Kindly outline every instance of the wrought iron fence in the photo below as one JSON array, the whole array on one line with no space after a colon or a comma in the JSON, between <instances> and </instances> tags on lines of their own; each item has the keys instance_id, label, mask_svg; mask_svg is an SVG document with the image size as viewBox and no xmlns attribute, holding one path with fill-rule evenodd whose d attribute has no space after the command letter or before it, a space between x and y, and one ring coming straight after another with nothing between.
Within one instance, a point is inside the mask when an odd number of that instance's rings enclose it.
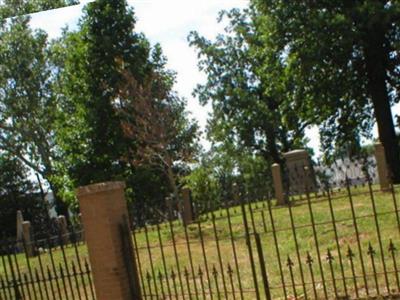
<instances>
[{"instance_id":1,"label":"wrought iron fence","mask_svg":"<svg viewBox=\"0 0 400 300\"><path fill-rule=\"evenodd\" d=\"M400 242L400 221L398 204L399 188L393 185L389 191L381 191L375 183L373 174L364 171L365 176L357 176L352 179L343 166L344 178L338 185L331 180L319 185L314 194L307 185L303 194L287 191L291 196L287 206L276 206L274 200L265 198L258 201L249 201L245 195L237 195L237 206L230 204L209 213L197 216L193 223L186 226L179 220L165 220L153 225L135 227L133 233L134 250L144 299L360 299L364 297L393 296L400 295L400 278L397 250Z\"/></svg>"},{"instance_id":2,"label":"wrought iron fence","mask_svg":"<svg viewBox=\"0 0 400 300\"><path fill-rule=\"evenodd\" d=\"M12 240L8 239L0 241L0 300L17 300L21 299L34 300L77 299L82 300L91 299L95 299L94 289L91 276L91 270L86 255L86 247L83 241L83 231L70 228L69 232L62 233L60 232L55 236L48 235L44 238L36 239L32 233L32 240ZM41 233L35 236L45 236L45 234Z\"/></svg>"}]
</instances>

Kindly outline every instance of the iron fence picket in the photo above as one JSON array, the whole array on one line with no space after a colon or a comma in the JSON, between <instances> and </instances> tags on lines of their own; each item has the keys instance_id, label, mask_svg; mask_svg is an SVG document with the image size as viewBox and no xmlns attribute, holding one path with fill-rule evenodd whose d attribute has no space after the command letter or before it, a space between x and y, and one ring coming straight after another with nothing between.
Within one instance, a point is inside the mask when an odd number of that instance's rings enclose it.
<instances>
[{"instance_id":1,"label":"iron fence picket","mask_svg":"<svg viewBox=\"0 0 400 300\"><path fill-rule=\"evenodd\" d=\"M9 300L17 300L21 299L30 300L50 300L63 299L94 300L95 296L94 289L90 294L89 289L93 289L91 278L91 271L88 263L85 270L82 268L82 259L77 246L76 242L72 239L70 244L63 245L60 240L58 244L54 242L55 238L51 237L41 240L36 239L32 233L32 240L6 240L0 241L0 251L2 271L0 275L0 299ZM54 257L54 251L58 251L58 262ZM71 251L76 255L71 256L66 253ZM66 265L69 265L70 272L66 272ZM42 237L46 233L40 233ZM71 285L67 284L70 280ZM55 237L59 240L59 236Z\"/></svg>"},{"instance_id":2,"label":"iron fence picket","mask_svg":"<svg viewBox=\"0 0 400 300\"><path fill-rule=\"evenodd\" d=\"M369 291L366 273L364 260L360 237L357 220L355 210L353 199L353 196L350 189L350 186L348 178L346 176L346 188L348 196L348 199L350 204L354 228L357 242L358 252L360 260L360 263L362 271L364 283L364 285L366 292L367 296L369 295Z\"/></svg>"},{"instance_id":3,"label":"iron fence picket","mask_svg":"<svg viewBox=\"0 0 400 300\"><path fill-rule=\"evenodd\" d=\"M395 245L399 227L399 213L396 199L398 192L393 184L386 195L394 201L382 207L378 193L367 176L366 180L353 178L359 186L352 186L349 177L342 183L340 192L329 185L319 195L311 194L307 186L300 196L291 195L291 203L285 207L273 207L273 199L257 203L253 195L245 201L242 196L238 208L223 204L219 210L208 210L207 217L198 215L193 225L184 226L179 219L157 220L133 231L134 249L144 299L274 299L280 297L305 299L371 297L400 293L400 275L398 267L398 256ZM45 299L70 299L83 300L95 298L89 263L81 257L77 236L72 229L67 245L61 233L57 238L49 237L45 240L34 239L30 242L19 241L24 251L20 253L9 243L0 242L2 272L0 276L0 299ZM347 232L353 232L352 241L346 240L339 229L341 225L351 226ZM383 218L390 218L398 227L386 237L388 223ZM350 209L343 214L337 213L336 200ZM298 207L307 213L303 221L297 221ZM364 238L366 223L370 223L368 239ZM292 245L283 251L281 245L286 242L283 237ZM304 233L309 233L309 244L302 240ZM319 204L326 209L323 216L319 215ZM35 256L29 257L28 250L32 246ZM288 220L277 219L282 213ZM281 256L287 257L285 267ZM329 236L323 236L320 232L329 232Z\"/></svg>"}]
</instances>

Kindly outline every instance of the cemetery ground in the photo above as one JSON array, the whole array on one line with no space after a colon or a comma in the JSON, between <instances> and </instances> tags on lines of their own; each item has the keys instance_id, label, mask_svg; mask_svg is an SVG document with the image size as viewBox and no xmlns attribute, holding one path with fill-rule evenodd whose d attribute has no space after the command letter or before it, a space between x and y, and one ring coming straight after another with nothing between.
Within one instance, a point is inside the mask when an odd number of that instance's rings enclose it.
<instances>
[{"instance_id":1,"label":"cemetery ground","mask_svg":"<svg viewBox=\"0 0 400 300\"><path fill-rule=\"evenodd\" d=\"M382 257L384 261L390 289L397 291L398 279L396 260L400 254L388 250L392 239L395 246L400 249L400 229L398 221L399 213L397 202L400 195L400 187L394 187L394 193L380 191L378 186L371 186L374 190L372 200L368 186L351 188L350 194L356 216L356 224L359 234L357 239L348 192L344 189L334 191L330 202L326 196L312 197L309 202L306 197L292 199L292 206L276 206L274 201L261 201L219 210L199 217L201 225L194 223L184 227L177 221L148 226L135 230L133 236L142 286L149 293L154 293L156 289L167 289L167 279L174 271L181 280L195 277L189 288L206 289L208 285L215 285L214 278L221 281L225 279L227 285L237 290L241 286L245 299L252 299L251 294L255 285L252 279L248 249L241 210L244 208L251 233L257 232L261 240L272 298L277 300L282 293L282 276L287 286L287 297L302 299L303 292L298 260L300 260L303 271L304 281L308 283L315 282L316 293L322 293L324 285L321 281L321 269L326 282L330 282L328 289L328 295L334 295L333 284L339 295L346 284L349 295L356 296L355 286L362 297L366 288L358 251L358 241L362 250L366 277L367 287L370 292L380 288L383 292L387 287L383 270ZM23 254L16 255L20 270L27 270L26 260ZM62 252L56 248L53 252L56 263L63 263ZM259 263L252 234L251 243L254 254L254 261L259 274ZM65 247L66 257L73 259L75 255L75 247ZM83 257L87 255L86 245L80 244L77 248ZM30 260L31 267L36 268L39 263L38 257ZM0 262L0 277L5 278L4 264ZM313 295L313 285L307 284L306 291L309 295ZM380 232L384 255L380 252L378 232ZM318 268L317 240L322 267ZM343 268L340 266L337 243L341 253ZM307 264L308 253L313 260L312 264ZM42 263L46 265L48 256L43 255ZM341 278L342 268L346 279L344 283ZM262 290L261 275L257 286ZM348 255L349 248L354 253L353 257ZM375 204L376 218L374 216L373 202ZM329 262L329 252L334 259ZM186 285L177 286L178 294L181 287ZM332 222L332 212L336 222ZM294 281L296 289L291 288ZM289 214L292 213L293 225ZM279 252L280 261L276 258ZM222 273L226 274L224 279Z\"/></svg>"}]
</instances>

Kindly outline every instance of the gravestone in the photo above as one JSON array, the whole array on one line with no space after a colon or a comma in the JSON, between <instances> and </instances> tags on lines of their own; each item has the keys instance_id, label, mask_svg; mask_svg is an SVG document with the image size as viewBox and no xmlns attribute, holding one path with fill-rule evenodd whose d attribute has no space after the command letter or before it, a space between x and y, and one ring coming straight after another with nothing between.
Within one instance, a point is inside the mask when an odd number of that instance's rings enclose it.
<instances>
[{"instance_id":1,"label":"gravestone","mask_svg":"<svg viewBox=\"0 0 400 300\"><path fill-rule=\"evenodd\" d=\"M289 181L289 187L291 194L304 194L306 191L311 192L317 192L315 173L312 165L311 160L307 151L303 149L298 149L283 154L286 164L286 168L287 174Z\"/></svg>"},{"instance_id":2,"label":"gravestone","mask_svg":"<svg viewBox=\"0 0 400 300\"><path fill-rule=\"evenodd\" d=\"M30 257L34 256L35 252L34 251L34 247L32 239L31 224L29 221L23 221L22 224L22 231L23 237L22 237L24 242L26 254L29 258Z\"/></svg>"},{"instance_id":3,"label":"gravestone","mask_svg":"<svg viewBox=\"0 0 400 300\"><path fill-rule=\"evenodd\" d=\"M381 143L377 143L374 145L375 151L375 156L377 165L379 180L380 186L382 191L388 190L390 187L390 181L387 163L386 160L385 152L384 147Z\"/></svg>"},{"instance_id":4,"label":"gravestone","mask_svg":"<svg viewBox=\"0 0 400 300\"><path fill-rule=\"evenodd\" d=\"M67 223L65 216L61 215L60 214L57 218L57 223L60 237L63 244L64 245L68 244L69 240L68 226Z\"/></svg>"},{"instance_id":5,"label":"gravestone","mask_svg":"<svg viewBox=\"0 0 400 300\"><path fill-rule=\"evenodd\" d=\"M282 180L281 171L280 165L275 163L271 167L272 174L274 187L275 195L275 197L277 201L277 205L282 205L286 204L286 201L284 193Z\"/></svg>"},{"instance_id":6,"label":"gravestone","mask_svg":"<svg viewBox=\"0 0 400 300\"><path fill-rule=\"evenodd\" d=\"M21 242L23 238L23 224L24 220L23 218L22 211L18 210L16 216L16 233L17 247L19 251L23 251L23 245Z\"/></svg>"}]
</instances>

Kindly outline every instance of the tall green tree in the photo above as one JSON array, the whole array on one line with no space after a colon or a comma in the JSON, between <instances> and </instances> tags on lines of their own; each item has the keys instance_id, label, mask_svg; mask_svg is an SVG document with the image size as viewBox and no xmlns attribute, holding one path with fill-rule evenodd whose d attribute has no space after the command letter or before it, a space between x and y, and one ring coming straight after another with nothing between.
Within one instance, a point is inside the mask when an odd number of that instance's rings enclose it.
<instances>
[{"instance_id":1,"label":"tall green tree","mask_svg":"<svg viewBox=\"0 0 400 300\"><path fill-rule=\"evenodd\" d=\"M57 139L64 156L63 168L70 178L59 178L70 191L75 186L102 181L120 179L127 181L129 199L139 205L152 203L160 209L160 204L169 193L178 194L181 174L187 171L187 162L191 160L196 151L197 125L190 120L186 112L186 102L172 89L175 82L175 73L166 68L166 60L159 45L151 46L145 36L135 31L135 20L133 11L124 0L112 1L99 0L88 4L77 30L73 32L65 30L62 37L52 44L52 60L57 80L55 87L63 113L60 119ZM149 188L152 182L158 187ZM158 197L154 196L155 192L161 193Z\"/></svg>"},{"instance_id":2,"label":"tall green tree","mask_svg":"<svg viewBox=\"0 0 400 300\"><path fill-rule=\"evenodd\" d=\"M32 31L29 26L29 16L15 17L0 28L0 149L8 155L16 157L35 172L45 178L55 195L58 212L67 214L66 206L58 195L58 186L55 180L57 173L57 162L61 158L55 141L57 116L58 112L57 98L52 89L52 70L48 60L48 45L47 36L42 30Z\"/></svg>"},{"instance_id":3,"label":"tall green tree","mask_svg":"<svg viewBox=\"0 0 400 300\"><path fill-rule=\"evenodd\" d=\"M360 135L369 136L373 121L377 123L380 141L384 145L386 158L395 182L400 182L400 153L396 138L391 111L391 105L399 100L400 76L399 72L400 12L400 3L396 1L367 0L359 1L299 1L253 0L253 8L258 11L257 23L261 36L260 40L264 50L260 55L267 58L273 53L283 61L287 73L292 75L296 86L294 102L298 104L298 112L304 120L311 120L321 126L323 136L327 137L325 144L329 145L333 138L332 132L342 134L343 140L357 139ZM267 65L261 61L262 66Z\"/></svg>"},{"instance_id":4,"label":"tall green tree","mask_svg":"<svg viewBox=\"0 0 400 300\"><path fill-rule=\"evenodd\" d=\"M99 0L88 4L83 21L83 38L87 46L87 70L87 74L90 79L87 84L89 95L85 102L86 112L86 119L88 127L90 153L88 163L83 166L81 179L86 182L96 180L107 180L120 173L122 166L121 157L126 148L126 142L123 134L119 117L116 108L117 104L118 89L124 81L123 71L127 69L140 81L145 76L150 46L147 40L141 35L135 32L135 19L125 0L113 1ZM90 179L87 179L89 173Z\"/></svg>"},{"instance_id":5,"label":"tall green tree","mask_svg":"<svg viewBox=\"0 0 400 300\"><path fill-rule=\"evenodd\" d=\"M274 162L282 162L281 152L285 152L304 144L304 131L309 123L303 122L291 108L285 105L285 95L282 90L291 88L290 78L286 78L280 74L274 81L274 86L268 81L273 77L260 76L259 66L262 62L259 56L255 55L251 46L259 43L253 14L249 9L244 13L238 10L233 10L229 12L221 12L220 21L228 19L228 23L223 34L218 35L215 41L208 40L195 31L189 35L189 44L198 50L199 62L199 69L207 75L207 83L198 85L194 92L203 104L211 103L213 108L212 117L209 123L209 136L216 142L222 142L226 141L239 147L245 147L262 154L268 162L271 157ZM279 73L281 67L277 57L272 68L275 73Z\"/></svg>"},{"instance_id":6,"label":"tall green tree","mask_svg":"<svg viewBox=\"0 0 400 300\"><path fill-rule=\"evenodd\" d=\"M133 12L124 0L113 1L99 0L89 3L85 8L84 15L80 21L79 28L76 32L65 31L63 37L53 45L54 55L54 62L57 67L58 89L65 110L70 111L72 120L67 118L63 124L66 129L61 137L63 148L67 153L71 166L67 167L76 185L83 185L96 182L121 178L127 163L122 159L129 146L128 141L124 136L121 125L121 117L119 113L119 98L120 88L126 81L124 73L128 72L141 84L149 71L150 67L149 61L150 45L144 36L135 32L135 20Z\"/></svg>"}]
</instances>

